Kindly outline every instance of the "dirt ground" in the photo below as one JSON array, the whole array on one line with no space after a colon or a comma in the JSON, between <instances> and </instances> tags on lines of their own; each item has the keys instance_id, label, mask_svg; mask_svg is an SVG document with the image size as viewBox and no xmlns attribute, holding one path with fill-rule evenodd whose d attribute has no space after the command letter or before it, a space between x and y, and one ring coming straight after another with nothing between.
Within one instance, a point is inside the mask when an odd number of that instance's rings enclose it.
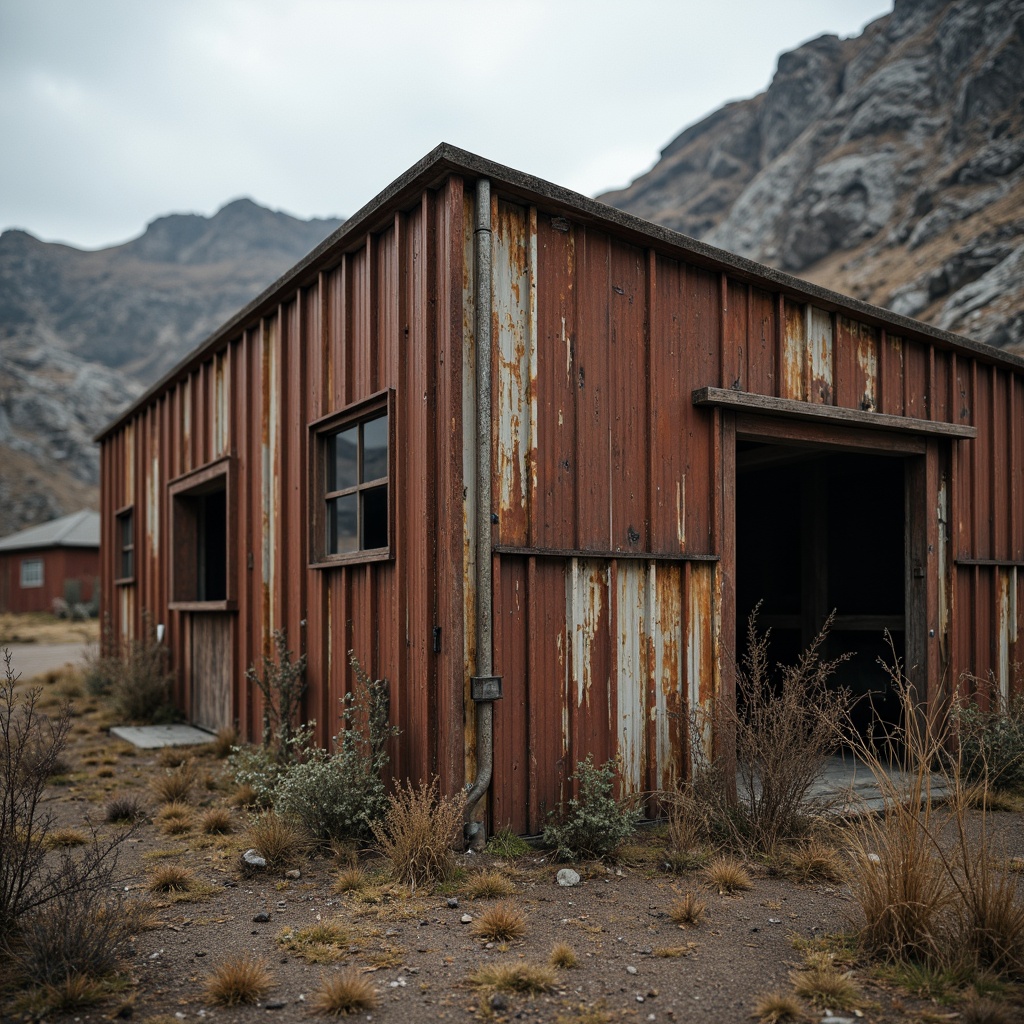
<instances>
[{"instance_id":1,"label":"dirt ground","mask_svg":"<svg viewBox=\"0 0 1024 1024\"><path fill-rule=\"evenodd\" d=\"M114 797L134 796L145 802L149 815L121 850L122 887L150 903L149 921L136 937L118 987L102 1003L63 1014L45 1013L45 1020L83 1022L120 1019L166 1024L184 1021L314 1020L311 1003L323 977L353 966L371 980L379 1005L353 1019L410 1024L432 1021L533 1021L592 1024L608 1021L712 1022L749 1021L759 998L772 991L792 991L791 977L811 948L832 949L860 992L857 1009L840 1012L837 1018L875 1022L961 1020L966 990L931 984L931 992L881 969L851 948L859 912L847 883L799 883L780 877L768 864L747 861L754 887L737 895L721 895L698 870L676 875L664 871L664 828L645 827L613 864L573 864L583 880L572 888L556 884L558 865L540 848L509 861L491 856L462 856L460 877L439 891L412 893L376 878L362 891L339 893L334 888L342 865L329 854L296 854L280 872L244 873L240 855L247 847L248 813L231 805L233 787L222 762L207 748L189 748L198 772L184 831L169 835L150 783L168 770L169 754L136 749L109 736L111 713L71 675L40 677L44 704L55 707L61 695L72 698L76 712L67 750L68 770L48 787L46 807L59 826L82 829L91 821L103 836L125 827L105 823L106 806ZM485 866L500 869L516 886L511 900L526 914L526 934L520 939L489 944L473 935L473 922L494 900L467 898L469 881ZM552 991L541 995L494 994L474 988L468 978L484 964L546 964L556 943L570 944L579 965L557 971ZM260 1004L229 1008L208 1003L204 986L210 971L229 957L246 953L265 959L273 976L272 987ZM323 952L330 962L311 962L289 946L288 935L319 921L339 924L345 936L340 946ZM172 898L148 891L153 872L170 863L189 867L205 885L197 895ZM669 907L686 892L696 893L708 905L705 921L681 928L669 916ZM1024 855L1024 817L1016 810L997 814L994 820L1010 855ZM1008 1020L1024 1020L1024 984L1002 983L990 987ZM0 992L0 1021L29 1019L31 1002L25 991ZM231 809L231 833L208 836L199 825L201 813L213 806ZM803 1003L805 1021L827 1018L826 1007ZM365 865L372 872L382 864L370 858Z\"/></svg>"}]
</instances>

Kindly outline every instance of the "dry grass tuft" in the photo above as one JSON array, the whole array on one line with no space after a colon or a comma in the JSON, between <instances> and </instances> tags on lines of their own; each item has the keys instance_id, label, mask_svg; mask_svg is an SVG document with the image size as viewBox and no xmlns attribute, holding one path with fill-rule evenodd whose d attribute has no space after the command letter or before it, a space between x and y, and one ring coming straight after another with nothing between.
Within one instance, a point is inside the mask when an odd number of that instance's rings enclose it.
<instances>
[{"instance_id":1,"label":"dry grass tuft","mask_svg":"<svg viewBox=\"0 0 1024 1024\"><path fill-rule=\"evenodd\" d=\"M563 942L559 942L554 945L549 957L549 963L554 967L560 969L571 969L577 967L579 962L576 952L571 945Z\"/></svg>"},{"instance_id":2,"label":"dry grass tuft","mask_svg":"<svg viewBox=\"0 0 1024 1024\"><path fill-rule=\"evenodd\" d=\"M775 990L759 997L753 1011L753 1015L763 1024L780 1024L784 1022L802 1020L804 1015L801 1005L797 999L790 995Z\"/></svg>"},{"instance_id":3,"label":"dry grass tuft","mask_svg":"<svg viewBox=\"0 0 1024 1024\"><path fill-rule=\"evenodd\" d=\"M157 777L151 782L151 789L155 797L160 803L187 802L196 780L196 770L193 762L185 762Z\"/></svg>"},{"instance_id":4,"label":"dry grass tuft","mask_svg":"<svg viewBox=\"0 0 1024 1024\"><path fill-rule=\"evenodd\" d=\"M696 926L702 923L706 914L707 904L692 892L686 892L682 897L671 904L668 910L669 917L680 927L691 926Z\"/></svg>"},{"instance_id":5,"label":"dry grass tuft","mask_svg":"<svg viewBox=\"0 0 1024 1024\"><path fill-rule=\"evenodd\" d=\"M525 962L486 964L467 977L473 987L489 990L527 994L541 994L552 991L556 984L557 978L554 969L545 965L538 965Z\"/></svg>"},{"instance_id":6,"label":"dry grass tuft","mask_svg":"<svg viewBox=\"0 0 1024 1024\"><path fill-rule=\"evenodd\" d=\"M79 829L72 827L56 827L46 833L44 840L44 846L49 849L57 849L75 847L85 845L90 841L90 837Z\"/></svg>"},{"instance_id":7,"label":"dry grass tuft","mask_svg":"<svg viewBox=\"0 0 1024 1024\"><path fill-rule=\"evenodd\" d=\"M312 925L298 930L287 929L278 936L278 943L286 949L305 960L314 963L328 963L343 959L347 954L350 940L348 934L337 922L318 921Z\"/></svg>"},{"instance_id":8,"label":"dry grass tuft","mask_svg":"<svg viewBox=\"0 0 1024 1024\"><path fill-rule=\"evenodd\" d=\"M241 808L250 808L257 807L260 802L259 795L252 785L247 783L239 786L235 789L230 799L230 803L234 806Z\"/></svg>"},{"instance_id":9,"label":"dry grass tuft","mask_svg":"<svg viewBox=\"0 0 1024 1024\"><path fill-rule=\"evenodd\" d=\"M814 837L787 852L786 857L786 865L790 874L800 882L820 881L839 883L845 878L845 868L842 860L835 848Z\"/></svg>"},{"instance_id":10,"label":"dry grass tuft","mask_svg":"<svg viewBox=\"0 0 1024 1024\"><path fill-rule=\"evenodd\" d=\"M451 798L438 798L436 780L429 785L422 783L419 787L401 786L388 799L388 807L382 822L372 824L372 831L382 853L389 860L395 879L413 887L447 881L457 869L452 846L461 831L465 796L461 791Z\"/></svg>"},{"instance_id":11,"label":"dry grass tuft","mask_svg":"<svg viewBox=\"0 0 1024 1024\"><path fill-rule=\"evenodd\" d=\"M224 961L207 977L204 986L208 1002L213 1004L227 1006L255 1003L268 993L273 981L265 960L245 955Z\"/></svg>"},{"instance_id":12,"label":"dry grass tuft","mask_svg":"<svg viewBox=\"0 0 1024 1024\"><path fill-rule=\"evenodd\" d=\"M232 747L237 746L239 741L237 730L232 727L224 727L217 731L215 738L210 745L211 751L216 758L220 760L226 759L231 753Z\"/></svg>"},{"instance_id":13,"label":"dry grass tuft","mask_svg":"<svg viewBox=\"0 0 1024 1024\"><path fill-rule=\"evenodd\" d=\"M280 870L307 852L313 844L310 836L299 824L272 811L267 811L260 815L252 822L247 831L248 841L267 862L268 870Z\"/></svg>"},{"instance_id":14,"label":"dry grass tuft","mask_svg":"<svg viewBox=\"0 0 1024 1024\"><path fill-rule=\"evenodd\" d=\"M694 942L688 942L684 944L670 947L657 947L652 952L654 956L661 958L680 958L688 955L698 948L698 944Z\"/></svg>"},{"instance_id":15,"label":"dry grass tuft","mask_svg":"<svg viewBox=\"0 0 1024 1024\"><path fill-rule=\"evenodd\" d=\"M233 831L234 827L233 817L228 809L215 807L207 810L200 819L200 828L203 833L216 835L227 834Z\"/></svg>"},{"instance_id":16,"label":"dry grass tuft","mask_svg":"<svg viewBox=\"0 0 1024 1024\"><path fill-rule=\"evenodd\" d=\"M365 869L357 865L353 865L339 871L332 888L333 893L340 894L348 892L357 892L367 887L370 881L369 877Z\"/></svg>"},{"instance_id":17,"label":"dry grass tuft","mask_svg":"<svg viewBox=\"0 0 1024 1024\"><path fill-rule=\"evenodd\" d=\"M527 930L526 916L510 902L504 901L485 909L473 923L472 928L474 934L483 939L496 942L513 940L523 937Z\"/></svg>"},{"instance_id":18,"label":"dry grass tuft","mask_svg":"<svg viewBox=\"0 0 1024 1024\"><path fill-rule=\"evenodd\" d=\"M961 1024L1012 1024L1019 1019L1017 1012L1014 1008L1004 1005L986 997L971 997L962 1004L960 1018Z\"/></svg>"},{"instance_id":19,"label":"dry grass tuft","mask_svg":"<svg viewBox=\"0 0 1024 1024\"><path fill-rule=\"evenodd\" d=\"M158 866L150 874L148 885L149 891L154 893L177 894L189 894L197 892L204 885L195 873L181 864L175 863L166 863Z\"/></svg>"},{"instance_id":20,"label":"dry grass tuft","mask_svg":"<svg viewBox=\"0 0 1024 1024\"><path fill-rule=\"evenodd\" d=\"M717 888L720 894L731 894L752 889L753 883L751 877L741 861L727 856L720 856L711 861L706 870L706 876L709 882Z\"/></svg>"},{"instance_id":21,"label":"dry grass tuft","mask_svg":"<svg viewBox=\"0 0 1024 1024\"><path fill-rule=\"evenodd\" d=\"M515 891L515 886L512 880L501 872L496 870L485 870L471 874L462 889L468 899L491 899L512 896Z\"/></svg>"},{"instance_id":22,"label":"dry grass tuft","mask_svg":"<svg viewBox=\"0 0 1024 1024\"><path fill-rule=\"evenodd\" d=\"M375 1009L378 1003L377 991L368 979L352 968L336 974L323 977L319 988L313 993L310 1002L314 1012L323 1015L349 1015Z\"/></svg>"},{"instance_id":23,"label":"dry grass tuft","mask_svg":"<svg viewBox=\"0 0 1024 1024\"><path fill-rule=\"evenodd\" d=\"M796 994L817 1006L833 1010L852 1010L859 1006L861 1001L860 994L848 975L840 972L833 966L821 963L798 972L791 972L791 980Z\"/></svg>"},{"instance_id":24,"label":"dry grass tuft","mask_svg":"<svg viewBox=\"0 0 1024 1024\"><path fill-rule=\"evenodd\" d=\"M48 1009L55 1012L70 1012L97 1004L103 1001L107 993L102 983L86 974L72 973L57 983L45 985L41 994L43 1002Z\"/></svg>"},{"instance_id":25,"label":"dry grass tuft","mask_svg":"<svg viewBox=\"0 0 1024 1024\"><path fill-rule=\"evenodd\" d=\"M162 747L157 757L157 762L161 767L168 768L176 768L189 761L189 756L183 748L177 747Z\"/></svg>"},{"instance_id":26,"label":"dry grass tuft","mask_svg":"<svg viewBox=\"0 0 1024 1024\"><path fill-rule=\"evenodd\" d=\"M191 829L194 819L194 810L189 804L179 801L175 801L164 805L156 815L156 822L159 828L164 834L173 835L178 835L186 833Z\"/></svg>"}]
</instances>

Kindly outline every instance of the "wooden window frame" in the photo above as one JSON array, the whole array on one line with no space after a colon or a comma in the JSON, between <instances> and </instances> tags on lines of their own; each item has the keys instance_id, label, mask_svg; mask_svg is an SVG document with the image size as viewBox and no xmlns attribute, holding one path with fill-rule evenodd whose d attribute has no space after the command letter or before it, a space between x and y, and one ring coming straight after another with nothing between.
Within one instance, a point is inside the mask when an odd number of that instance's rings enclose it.
<instances>
[{"instance_id":1,"label":"wooden window frame","mask_svg":"<svg viewBox=\"0 0 1024 1024\"><path fill-rule=\"evenodd\" d=\"M115 586L123 586L134 584L136 573L136 525L134 505L130 504L115 510L116 547ZM122 522L129 517L131 521L131 544L127 546L123 543L123 531ZM132 572L127 575L122 575L125 551L131 551L132 565Z\"/></svg>"},{"instance_id":2,"label":"wooden window frame","mask_svg":"<svg viewBox=\"0 0 1024 1024\"><path fill-rule=\"evenodd\" d=\"M168 482L170 518L171 555L169 609L181 611L233 611L237 609L235 544L231 528L236 520L236 494L234 460L231 456L224 456ZM198 558L194 525L182 503L186 499L219 489L214 486L221 477L224 481L226 526L225 577L225 599L202 600L184 595L196 592L196 562Z\"/></svg>"},{"instance_id":3,"label":"wooden window frame","mask_svg":"<svg viewBox=\"0 0 1024 1024\"><path fill-rule=\"evenodd\" d=\"M395 429L395 389L386 389L307 425L310 439L308 444L310 489L309 510L309 568L322 569L338 566L392 560L395 552L395 496L396 492ZM349 490L327 493L327 455L329 439L341 431L375 418L383 412L387 413L388 422L387 489L387 544L382 547L338 553L327 553L327 501ZM357 494L365 485L360 482L353 490Z\"/></svg>"},{"instance_id":4,"label":"wooden window frame","mask_svg":"<svg viewBox=\"0 0 1024 1024\"><path fill-rule=\"evenodd\" d=\"M45 586L45 558L33 556L20 559L19 574L19 585L21 590L29 590L40 589ZM39 569L38 577L38 581L25 583L25 570L27 565L38 565Z\"/></svg>"}]
</instances>

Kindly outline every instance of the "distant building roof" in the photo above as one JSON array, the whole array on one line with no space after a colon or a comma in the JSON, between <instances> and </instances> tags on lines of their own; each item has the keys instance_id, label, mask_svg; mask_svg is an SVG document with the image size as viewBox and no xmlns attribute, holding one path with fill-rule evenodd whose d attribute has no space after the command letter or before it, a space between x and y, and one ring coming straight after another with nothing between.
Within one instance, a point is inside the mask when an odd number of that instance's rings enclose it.
<instances>
[{"instance_id":1,"label":"distant building roof","mask_svg":"<svg viewBox=\"0 0 1024 1024\"><path fill-rule=\"evenodd\" d=\"M90 510L83 510L21 531L0 539L0 551L18 550L45 547L99 547L100 527L100 513Z\"/></svg>"}]
</instances>

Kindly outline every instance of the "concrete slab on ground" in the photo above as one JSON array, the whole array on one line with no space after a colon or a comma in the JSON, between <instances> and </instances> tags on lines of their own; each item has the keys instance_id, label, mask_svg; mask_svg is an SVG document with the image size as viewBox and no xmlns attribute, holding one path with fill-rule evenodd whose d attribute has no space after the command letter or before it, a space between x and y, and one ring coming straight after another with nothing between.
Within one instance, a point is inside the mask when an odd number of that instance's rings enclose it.
<instances>
[{"instance_id":1,"label":"concrete slab on ground","mask_svg":"<svg viewBox=\"0 0 1024 1024\"><path fill-rule=\"evenodd\" d=\"M190 725L174 724L133 727L113 727L109 730L112 735L128 742L141 749L153 749L166 747L187 746L207 744L214 739L213 734Z\"/></svg>"}]
</instances>

